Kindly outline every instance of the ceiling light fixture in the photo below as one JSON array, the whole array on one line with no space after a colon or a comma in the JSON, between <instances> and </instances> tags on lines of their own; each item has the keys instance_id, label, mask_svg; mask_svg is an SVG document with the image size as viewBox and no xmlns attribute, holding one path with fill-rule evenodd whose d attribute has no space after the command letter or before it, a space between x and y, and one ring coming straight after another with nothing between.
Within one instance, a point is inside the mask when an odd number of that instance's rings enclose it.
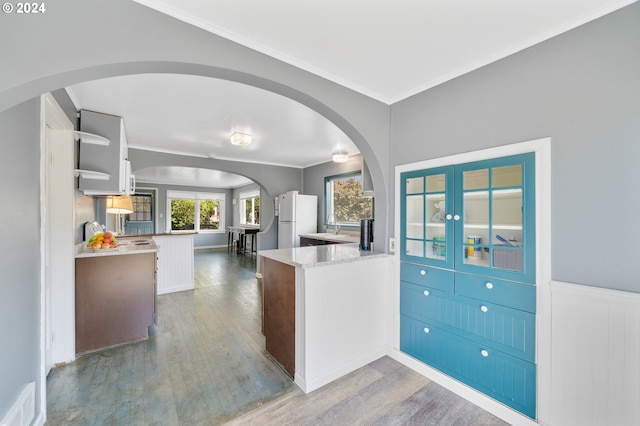
<instances>
[{"instance_id":1,"label":"ceiling light fixture","mask_svg":"<svg viewBox=\"0 0 640 426\"><path fill-rule=\"evenodd\" d=\"M236 132L233 132L230 137L232 145L245 146L249 145L252 141L252 136L253 135Z\"/></svg>"},{"instance_id":2,"label":"ceiling light fixture","mask_svg":"<svg viewBox=\"0 0 640 426\"><path fill-rule=\"evenodd\" d=\"M333 152L332 158L333 162L340 163L344 163L348 161L349 157L348 153L344 151Z\"/></svg>"}]
</instances>

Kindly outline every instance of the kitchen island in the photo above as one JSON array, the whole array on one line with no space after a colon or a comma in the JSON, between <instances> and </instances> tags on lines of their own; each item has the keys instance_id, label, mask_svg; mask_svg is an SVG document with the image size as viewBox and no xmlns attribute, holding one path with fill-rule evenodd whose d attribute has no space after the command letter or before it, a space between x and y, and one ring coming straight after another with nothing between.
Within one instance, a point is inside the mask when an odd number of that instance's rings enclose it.
<instances>
[{"instance_id":1,"label":"kitchen island","mask_svg":"<svg viewBox=\"0 0 640 426\"><path fill-rule=\"evenodd\" d=\"M392 320L388 301L392 296L392 256L386 254L359 250L357 244L333 244L326 245L259 251L262 266L263 288L263 332L265 336L267 352L294 378L296 383L306 394L384 355L390 343Z\"/></svg>"},{"instance_id":2,"label":"kitchen island","mask_svg":"<svg viewBox=\"0 0 640 426\"><path fill-rule=\"evenodd\" d=\"M76 248L75 275L76 341L76 353L80 354L134 341L148 338L148 327L155 323L156 315L156 244L148 238L121 242L118 248L90 250L80 243Z\"/></svg>"}]
</instances>

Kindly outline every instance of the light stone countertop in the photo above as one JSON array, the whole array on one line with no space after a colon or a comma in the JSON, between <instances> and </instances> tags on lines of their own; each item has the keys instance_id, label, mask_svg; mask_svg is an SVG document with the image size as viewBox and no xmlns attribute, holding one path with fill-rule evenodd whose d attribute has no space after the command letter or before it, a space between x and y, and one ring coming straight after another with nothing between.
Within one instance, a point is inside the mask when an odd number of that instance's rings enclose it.
<instances>
[{"instance_id":1,"label":"light stone countertop","mask_svg":"<svg viewBox=\"0 0 640 426\"><path fill-rule=\"evenodd\" d=\"M323 233L301 234L300 237L304 237L314 239L327 241L341 243L359 243L360 238L359 234L354 234L340 233L336 234L332 232L327 232Z\"/></svg>"},{"instance_id":2,"label":"light stone countertop","mask_svg":"<svg viewBox=\"0 0 640 426\"><path fill-rule=\"evenodd\" d=\"M391 256L390 254L370 251L360 251L357 244L331 244L329 245L323 245L258 251L258 255L286 264L296 267L306 268L371 259Z\"/></svg>"},{"instance_id":3,"label":"light stone countertop","mask_svg":"<svg viewBox=\"0 0 640 426\"><path fill-rule=\"evenodd\" d=\"M127 240L118 238L118 247L111 249L99 249L93 250L86 247L86 242L81 243L76 245L76 251L75 258L81 258L107 256L122 255L148 253L154 253L158 250L154 241L150 238L143 238ZM145 240L149 242L149 244L138 245L136 242Z\"/></svg>"}]
</instances>

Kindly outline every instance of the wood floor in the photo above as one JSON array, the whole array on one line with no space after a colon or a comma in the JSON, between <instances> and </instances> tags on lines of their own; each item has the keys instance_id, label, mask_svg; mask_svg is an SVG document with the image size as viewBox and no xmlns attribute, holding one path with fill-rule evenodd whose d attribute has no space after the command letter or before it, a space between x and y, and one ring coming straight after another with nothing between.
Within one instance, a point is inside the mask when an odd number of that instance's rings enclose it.
<instances>
[{"instance_id":1,"label":"wood floor","mask_svg":"<svg viewBox=\"0 0 640 426\"><path fill-rule=\"evenodd\" d=\"M260 284L255 277L255 258L229 255L226 250L196 250L195 263L196 290L158 296L158 325L152 328L147 340L80 357L74 363L53 369L47 380L47 425L373 425L505 425L500 420L388 357L376 361L308 395L301 392L264 352L264 338L260 332L261 324Z\"/></svg>"}]
</instances>

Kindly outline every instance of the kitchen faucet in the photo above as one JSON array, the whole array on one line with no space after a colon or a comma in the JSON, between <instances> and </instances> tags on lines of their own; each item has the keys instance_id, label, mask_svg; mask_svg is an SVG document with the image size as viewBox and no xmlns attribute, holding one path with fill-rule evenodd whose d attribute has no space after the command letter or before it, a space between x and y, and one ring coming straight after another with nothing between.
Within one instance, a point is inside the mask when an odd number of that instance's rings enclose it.
<instances>
[{"instance_id":1,"label":"kitchen faucet","mask_svg":"<svg viewBox=\"0 0 640 426\"><path fill-rule=\"evenodd\" d=\"M331 222L331 218L333 218L334 230L334 234L338 234L340 230L340 226L337 223L336 217L335 214L332 213L328 215L327 220L327 224L328 226Z\"/></svg>"}]
</instances>

